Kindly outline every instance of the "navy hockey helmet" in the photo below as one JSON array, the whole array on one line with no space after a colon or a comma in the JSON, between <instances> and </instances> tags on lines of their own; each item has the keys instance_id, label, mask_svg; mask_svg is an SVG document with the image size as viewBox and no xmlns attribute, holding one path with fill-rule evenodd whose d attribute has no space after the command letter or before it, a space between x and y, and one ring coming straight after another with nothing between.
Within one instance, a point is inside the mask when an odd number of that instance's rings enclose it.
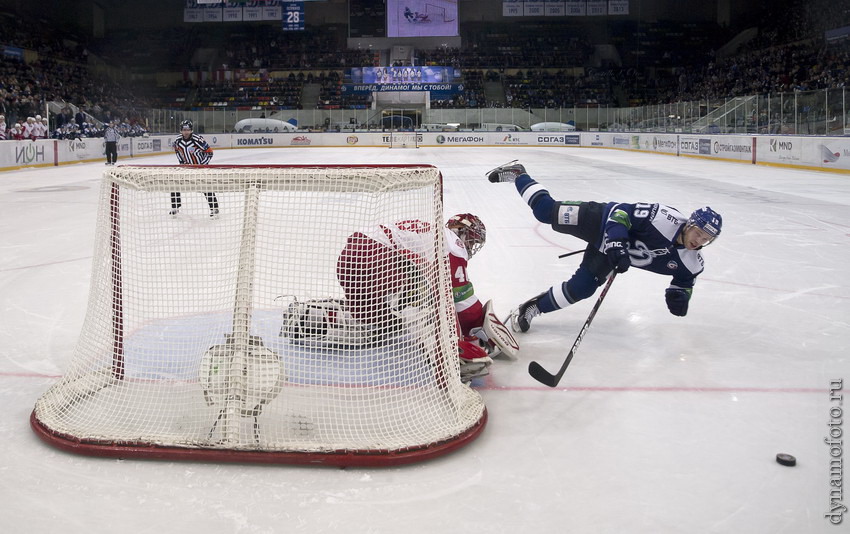
<instances>
[{"instance_id":1,"label":"navy hockey helmet","mask_svg":"<svg viewBox=\"0 0 850 534\"><path fill-rule=\"evenodd\" d=\"M720 235L722 227L722 216L709 207L705 206L694 211L690 216L687 222L686 227L694 226L700 229L712 238L707 242L706 245L711 243Z\"/></svg>"},{"instance_id":2,"label":"navy hockey helmet","mask_svg":"<svg viewBox=\"0 0 850 534\"><path fill-rule=\"evenodd\" d=\"M466 213L454 215L448 219L446 226L458 236L464 244L466 248L470 258L481 249L486 240L486 228L483 222L476 215Z\"/></svg>"},{"instance_id":3,"label":"navy hockey helmet","mask_svg":"<svg viewBox=\"0 0 850 534\"><path fill-rule=\"evenodd\" d=\"M191 120L187 119L181 122L181 131L184 130L188 129L189 130L193 130L193 124Z\"/></svg>"}]
</instances>

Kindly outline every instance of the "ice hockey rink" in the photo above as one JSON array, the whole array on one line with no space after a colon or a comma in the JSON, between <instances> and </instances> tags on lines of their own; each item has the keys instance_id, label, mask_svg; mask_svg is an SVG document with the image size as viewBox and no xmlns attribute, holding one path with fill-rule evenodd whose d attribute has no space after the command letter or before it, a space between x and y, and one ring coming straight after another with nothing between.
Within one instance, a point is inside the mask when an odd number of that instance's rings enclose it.
<instances>
[{"instance_id":1,"label":"ice hockey rink","mask_svg":"<svg viewBox=\"0 0 850 534\"><path fill-rule=\"evenodd\" d=\"M669 278L633 269L617 278L561 383L553 390L534 381L526 371L532 359L554 372L564 359L594 303L595 297L535 320L529 333L520 335L521 359L494 361L490 376L476 381L490 414L480 438L458 451L425 463L386 468L330 468L101 459L70 454L44 444L30 429L29 417L37 398L62 375L70 361L87 306L101 162L0 173L0 286L3 304L0 313L0 533L486 533L836 533L850 530L850 515L825 517L850 505L850 492L837 493L831 482L850 483L841 469L830 473L831 454L848 461L850 439L831 448L824 440L850 430L839 396L850 392L850 218L850 175L836 174L590 148L317 148L219 150L216 164L429 163L443 172L446 215L469 211L481 217L488 229L487 245L470 261L470 275L481 300L493 299L499 315L572 274L581 256L557 257L585 245L536 221L511 184L489 184L483 173L515 157L558 199L666 203L686 213L707 204L724 215L723 235L705 250L706 270L698 279L687 318L671 316L663 299ZM203 195L184 194L184 211L191 217L208 217ZM173 164L173 155L132 159L119 156L119 164ZM795 455L798 465L789 468L775 462L777 452ZM167 217L167 194L163 194L163 217Z\"/></svg>"}]
</instances>

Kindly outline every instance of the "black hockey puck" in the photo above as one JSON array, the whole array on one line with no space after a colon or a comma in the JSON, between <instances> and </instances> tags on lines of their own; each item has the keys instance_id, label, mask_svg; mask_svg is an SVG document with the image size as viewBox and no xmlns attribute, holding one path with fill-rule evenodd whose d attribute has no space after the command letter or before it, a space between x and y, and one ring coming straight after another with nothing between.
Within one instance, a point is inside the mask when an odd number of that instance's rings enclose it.
<instances>
[{"instance_id":1,"label":"black hockey puck","mask_svg":"<svg viewBox=\"0 0 850 534\"><path fill-rule=\"evenodd\" d=\"M776 454L776 460L779 464L787 466L796 466L796 459L793 455L782 453Z\"/></svg>"}]
</instances>

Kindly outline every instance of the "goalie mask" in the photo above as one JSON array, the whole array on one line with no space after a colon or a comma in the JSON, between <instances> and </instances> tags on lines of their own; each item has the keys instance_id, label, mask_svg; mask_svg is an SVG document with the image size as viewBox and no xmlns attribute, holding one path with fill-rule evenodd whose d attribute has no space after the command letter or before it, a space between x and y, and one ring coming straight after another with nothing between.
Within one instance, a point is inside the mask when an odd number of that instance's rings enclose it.
<instances>
[{"instance_id":1,"label":"goalie mask","mask_svg":"<svg viewBox=\"0 0 850 534\"><path fill-rule=\"evenodd\" d=\"M464 244L466 248L470 258L479 251L486 241L486 228L484 224L476 215L466 213L452 216L447 222L446 226L455 233Z\"/></svg>"}]
</instances>

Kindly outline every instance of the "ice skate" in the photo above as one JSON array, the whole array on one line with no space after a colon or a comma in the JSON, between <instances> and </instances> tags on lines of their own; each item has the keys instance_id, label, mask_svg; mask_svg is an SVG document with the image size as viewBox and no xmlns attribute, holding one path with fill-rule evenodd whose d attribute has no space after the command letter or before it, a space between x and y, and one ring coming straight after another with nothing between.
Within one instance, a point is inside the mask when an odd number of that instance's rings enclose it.
<instances>
[{"instance_id":1,"label":"ice skate","mask_svg":"<svg viewBox=\"0 0 850 534\"><path fill-rule=\"evenodd\" d=\"M511 313L510 320L512 329L516 332L526 332L529 330L531 321L541 313L538 306L539 301L546 293L544 292L520 305L518 309Z\"/></svg>"},{"instance_id":2,"label":"ice skate","mask_svg":"<svg viewBox=\"0 0 850 534\"><path fill-rule=\"evenodd\" d=\"M518 160L513 160L494 169L488 172L487 175L488 180L493 183L504 182L514 182L519 175L527 173L523 165L518 163Z\"/></svg>"}]
</instances>

